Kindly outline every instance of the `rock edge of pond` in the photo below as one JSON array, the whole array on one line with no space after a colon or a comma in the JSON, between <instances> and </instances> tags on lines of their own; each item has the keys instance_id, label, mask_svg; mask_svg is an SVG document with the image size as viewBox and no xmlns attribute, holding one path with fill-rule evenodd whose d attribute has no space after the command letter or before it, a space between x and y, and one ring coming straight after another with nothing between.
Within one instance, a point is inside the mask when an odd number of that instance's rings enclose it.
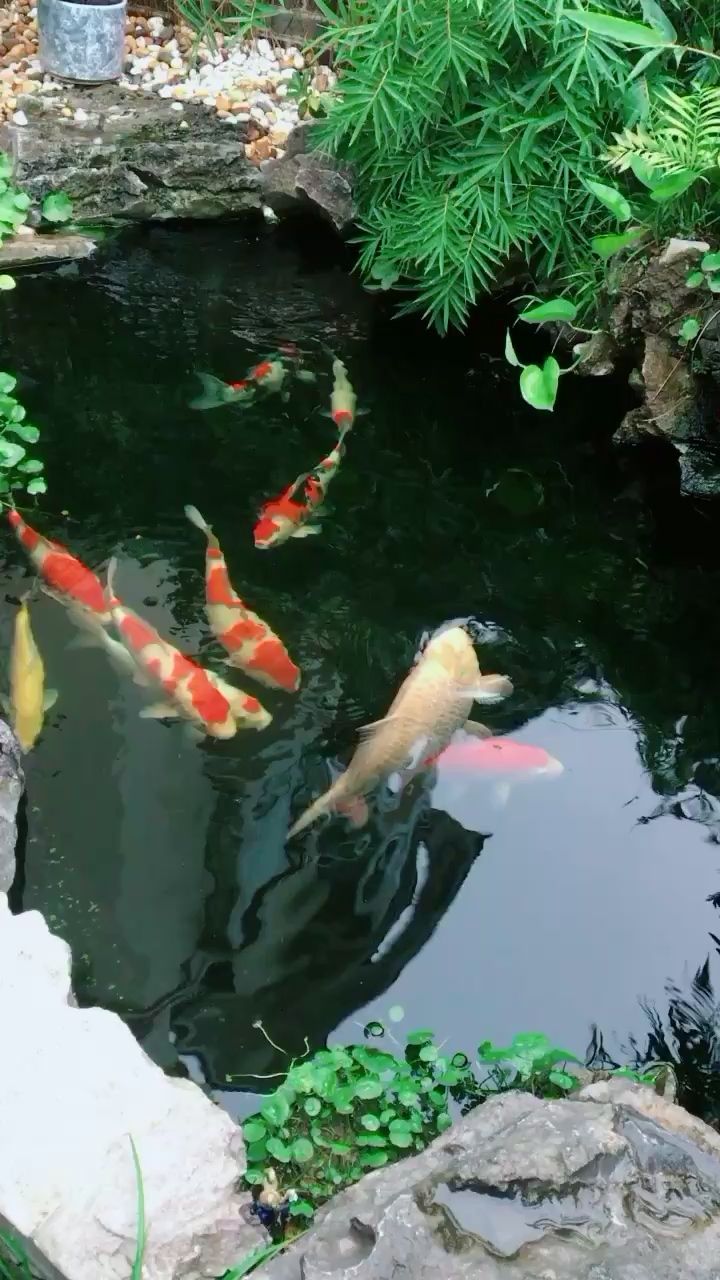
<instances>
[{"instance_id":1,"label":"rock edge of pond","mask_svg":"<svg viewBox=\"0 0 720 1280\"><path fill-rule=\"evenodd\" d=\"M401 1273L422 1280L629 1280L716 1280L720 1241L720 1134L646 1086L616 1078L587 1084L571 1099L548 1101L520 1092L495 1097L468 1114L421 1154L370 1174L326 1205L309 1231L258 1273L259 1280L379 1280ZM127 1280L136 1242L137 1188L129 1137L133 1137L142 1171L148 1232L143 1273L147 1280L209 1280L235 1265L267 1238L248 1221L249 1193L240 1186L246 1160L241 1131L194 1083L167 1076L148 1058L118 1015L99 1008L78 1009L71 988L71 952L36 910L12 916L0 894L0 1019L4 1032L0 1069L0 1218L23 1244L37 1273L47 1280Z\"/></svg>"}]
</instances>

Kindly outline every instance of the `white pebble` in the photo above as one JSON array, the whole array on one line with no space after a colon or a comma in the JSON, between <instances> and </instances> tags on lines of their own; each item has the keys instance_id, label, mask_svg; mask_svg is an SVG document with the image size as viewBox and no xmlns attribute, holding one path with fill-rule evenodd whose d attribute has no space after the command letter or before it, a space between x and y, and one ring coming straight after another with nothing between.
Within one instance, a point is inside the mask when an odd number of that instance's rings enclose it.
<instances>
[{"instance_id":1,"label":"white pebble","mask_svg":"<svg viewBox=\"0 0 720 1280\"><path fill-rule=\"evenodd\" d=\"M258 54L262 57L269 57L271 54L271 46L269 41L265 38L257 39L256 46Z\"/></svg>"},{"instance_id":2,"label":"white pebble","mask_svg":"<svg viewBox=\"0 0 720 1280\"><path fill-rule=\"evenodd\" d=\"M180 122L179 127L182 129L187 129L189 128L188 121L184 119Z\"/></svg>"},{"instance_id":3,"label":"white pebble","mask_svg":"<svg viewBox=\"0 0 720 1280\"><path fill-rule=\"evenodd\" d=\"M158 96L162 98L170 98L173 94L173 89L168 85L163 85L158 91ZM132 85L127 87L133 87Z\"/></svg>"},{"instance_id":4,"label":"white pebble","mask_svg":"<svg viewBox=\"0 0 720 1280\"><path fill-rule=\"evenodd\" d=\"M294 67L299 70L303 70L305 66L305 62L302 54L298 53L293 59Z\"/></svg>"},{"instance_id":5,"label":"white pebble","mask_svg":"<svg viewBox=\"0 0 720 1280\"><path fill-rule=\"evenodd\" d=\"M13 113L12 119L13 123L18 126L25 126L29 123L26 115L21 109Z\"/></svg>"},{"instance_id":6,"label":"white pebble","mask_svg":"<svg viewBox=\"0 0 720 1280\"><path fill-rule=\"evenodd\" d=\"M74 113L73 119L74 119L76 123L82 124L87 122L89 118L88 113L82 108L78 107Z\"/></svg>"},{"instance_id":7,"label":"white pebble","mask_svg":"<svg viewBox=\"0 0 720 1280\"><path fill-rule=\"evenodd\" d=\"M184 110L183 104L180 102L174 102L170 104L170 109L179 112L183 112Z\"/></svg>"},{"instance_id":8,"label":"white pebble","mask_svg":"<svg viewBox=\"0 0 720 1280\"><path fill-rule=\"evenodd\" d=\"M286 83L281 83L283 84L278 85L276 92L278 98L285 98L288 91L288 87Z\"/></svg>"}]
</instances>

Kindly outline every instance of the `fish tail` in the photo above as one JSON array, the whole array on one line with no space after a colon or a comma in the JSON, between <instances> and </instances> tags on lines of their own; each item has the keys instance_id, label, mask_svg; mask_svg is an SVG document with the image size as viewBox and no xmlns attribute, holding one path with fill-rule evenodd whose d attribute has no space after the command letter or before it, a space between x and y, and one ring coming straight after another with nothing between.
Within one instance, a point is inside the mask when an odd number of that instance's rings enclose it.
<instances>
[{"instance_id":1,"label":"fish tail","mask_svg":"<svg viewBox=\"0 0 720 1280\"><path fill-rule=\"evenodd\" d=\"M336 788L333 786L310 805L289 830L287 840L291 839L304 830L322 816L332 811L336 798Z\"/></svg>"},{"instance_id":2,"label":"fish tail","mask_svg":"<svg viewBox=\"0 0 720 1280\"><path fill-rule=\"evenodd\" d=\"M190 407L199 410L205 410L217 407L227 402L227 385L221 380L209 374L198 372L196 375L202 386L201 394L190 402Z\"/></svg>"}]
</instances>

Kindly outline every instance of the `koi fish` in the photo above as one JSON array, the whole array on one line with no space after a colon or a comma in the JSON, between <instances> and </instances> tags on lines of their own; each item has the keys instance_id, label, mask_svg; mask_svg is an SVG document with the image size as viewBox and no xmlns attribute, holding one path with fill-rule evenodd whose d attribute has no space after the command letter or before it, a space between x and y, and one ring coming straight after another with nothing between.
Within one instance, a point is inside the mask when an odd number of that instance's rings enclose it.
<instances>
[{"instance_id":1,"label":"koi fish","mask_svg":"<svg viewBox=\"0 0 720 1280\"><path fill-rule=\"evenodd\" d=\"M2 700L9 713L14 731L25 754L32 749L43 727L44 712L53 706L57 698L57 691L44 689L44 665L32 633L27 599L23 597L16 616L10 663L10 697Z\"/></svg>"},{"instance_id":2,"label":"koi fish","mask_svg":"<svg viewBox=\"0 0 720 1280\"><path fill-rule=\"evenodd\" d=\"M328 488L341 463L344 451L343 440L347 430L342 430L334 448L317 466L313 471L301 474L276 498L264 504L260 510L253 531L254 544L257 549L263 550L278 546L292 538L301 538L321 533L320 525L311 521L319 518ZM303 500L298 500L294 495L304 485Z\"/></svg>"},{"instance_id":3,"label":"koi fish","mask_svg":"<svg viewBox=\"0 0 720 1280\"><path fill-rule=\"evenodd\" d=\"M254 398L254 389L247 378L234 382L226 382L210 374L199 372L196 375L202 386L202 392L190 402L190 408L198 410L207 410L233 403L241 403L248 404Z\"/></svg>"},{"instance_id":4,"label":"koi fish","mask_svg":"<svg viewBox=\"0 0 720 1280\"><path fill-rule=\"evenodd\" d=\"M292 661L285 647L269 626L244 604L234 591L220 545L212 530L195 506L185 506L187 519L205 534L207 540L206 563L206 611L213 634L229 654L229 665L241 669L264 685L293 692L299 688L301 676L300 670Z\"/></svg>"},{"instance_id":5,"label":"koi fish","mask_svg":"<svg viewBox=\"0 0 720 1280\"><path fill-rule=\"evenodd\" d=\"M565 772L562 763L543 748L520 742L507 737L494 737L489 730L484 730L484 735L452 741L440 754L425 760L424 765L434 764L442 776L463 783L475 784L484 779L492 782L496 800L501 804L506 803L512 789L516 784L541 778L552 779ZM485 727L474 726L477 731Z\"/></svg>"},{"instance_id":6,"label":"koi fish","mask_svg":"<svg viewBox=\"0 0 720 1280\"><path fill-rule=\"evenodd\" d=\"M465 724L472 732L473 726L467 719L473 701L494 702L512 693L512 684L506 677L498 674L482 675L470 637L462 627L453 626L436 632L419 656L415 666L402 684L385 718L360 730L361 740L346 770L321 797L314 801L291 828L288 838L295 836L323 814L341 811L358 827L364 825L368 817L368 806L365 796L392 775L399 773L404 780L416 773L425 760L441 753L448 745L455 731Z\"/></svg>"},{"instance_id":7,"label":"koi fish","mask_svg":"<svg viewBox=\"0 0 720 1280\"><path fill-rule=\"evenodd\" d=\"M109 623L103 623L99 616L81 606L69 605L66 608L67 615L78 629L79 634L70 643L68 647L72 649L100 648L104 650L114 668L120 675L129 676L138 684L144 683L138 665L123 644L111 635L108 628Z\"/></svg>"},{"instance_id":8,"label":"koi fish","mask_svg":"<svg viewBox=\"0 0 720 1280\"><path fill-rule=\"evenodd\" d=\"M149 684L160 687L166 696L166 700L143 709L140 718L165 718L182 717L199 727L210 736L223 739L232 738L240 727L264 729L271 719L258 700L235 689L185 656L136 613L122 604L112 593L116 562L113 558L109 565L107 594L108 606L120 638Z\"/></svg>"},{"instance_id":9,"label":"koi fish","mask_svg":"<svg viewBox=\"0 0 720 1280\"><path fill-rule=\"evenodd\" d=\"M109 621L110 617L105 602L105 591L99 578L63 546L42 536L26 523L15 508L9 508L7 518L19 541L26 551L45 584L46 589L63 603L78 605L90 611L103 621Z\"/></svg>"},{"instance_id":10,"label":"koi fish","mask_svg":"<svg viewBox=\"0 0 720 1280\"><path fill-rule=\"evenodd\" d=\"M334 358L332 367L334 378L333 389L331 395L331 408L330 415L337 428L350 430L353 426L357 410L357 398L353 388L348 378L346 366L339 358Z\"/></svg>"}]
</instances>

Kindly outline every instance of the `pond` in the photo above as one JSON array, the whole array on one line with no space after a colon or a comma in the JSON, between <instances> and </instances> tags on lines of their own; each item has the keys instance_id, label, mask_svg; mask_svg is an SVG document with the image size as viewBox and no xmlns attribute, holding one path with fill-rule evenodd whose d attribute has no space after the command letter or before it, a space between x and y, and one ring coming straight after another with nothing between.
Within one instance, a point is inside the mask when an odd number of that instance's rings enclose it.
<instances>
[{"instance_id":1,"label":"pond","mask_svg":"<svg viewBox=\"0 0 720 1280\"><path fill-rule=\"evenodd\" d=\"M238 592L281 634L304 674L297 696L255 689L275 718L267 732L192 745L179 725L139 719L146 695L116 674L100 650L74 650L72 627L59 605L40 595L32 605L34 628L59 699L27 764L27 827L14 905L39 909L73 947L79 998L118 1010L161 1065L206 1079L235 1111L285 1060L269 1041L294 1054L331 1036L356 1039L364 1022L402 1004L408 1026L427 1026L458 1048L536 1028L581 1054L594 1032L617 1058L633 1036L644 1047L649 1029L644 1000L666 1015L668 981L680 999L715 946L720 860L720 574L716 518L699 512L691 539L675 504L649 503L640 483L620 467L608 441L622 408L616 387L566 378L554 416L526 410L502 358L503 316L483 316L468 338L441 343L413 323L397 322L323 246L228 226L145 231L105 246L95 263L24 279L0 310L4 367L24 376L21 397L42 429L49 492L28 520L97 568L116 552L121 596L182 648L222 670L203 611L204 538L184 519L184 504L194 503L217 529ZM424 635L449 618L476 618L481 668L508 673L516 689L509 701L477 713L494 731L545 748L565 765L561 776L514 787L506 799L482 776L458 790L416 779L394 806L382 805L359 833L337 817L286 843L290 823L350 756L358 727L383 716ZM363 408L333 487L322 534L260 554L250 536L257 508L330 448L330 349L343 357ZM198 413L189 408L197 369L235 380L282 341L297 342L319 380L247 407ZM2 541L3 645L10 644L14 599L29 582L24 556L9 531ZM700 1018L712 1011L712 988L699 984Z\"/></svg>"}]
</instances>

